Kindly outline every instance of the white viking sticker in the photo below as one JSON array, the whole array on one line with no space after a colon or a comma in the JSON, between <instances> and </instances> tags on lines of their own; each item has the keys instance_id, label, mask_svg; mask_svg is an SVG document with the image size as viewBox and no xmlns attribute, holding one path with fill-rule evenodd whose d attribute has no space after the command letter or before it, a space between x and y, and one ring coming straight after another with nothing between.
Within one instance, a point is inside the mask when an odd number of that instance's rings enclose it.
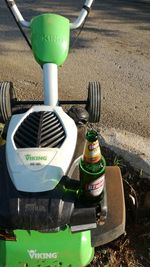
<instances>
[{"instance_id":1,"label":"white viking sticker","mask_svg":"<svg viewBox=\"0 0 150 267\"><path fill-rule=\"evenodd\" d=\"M47 252L43 253L43 252L41 253L36 251L38 250L27 250L28 253L31 259L56 259L58 257L58 253L54 252Z\"/></svg>"}]
</instances>

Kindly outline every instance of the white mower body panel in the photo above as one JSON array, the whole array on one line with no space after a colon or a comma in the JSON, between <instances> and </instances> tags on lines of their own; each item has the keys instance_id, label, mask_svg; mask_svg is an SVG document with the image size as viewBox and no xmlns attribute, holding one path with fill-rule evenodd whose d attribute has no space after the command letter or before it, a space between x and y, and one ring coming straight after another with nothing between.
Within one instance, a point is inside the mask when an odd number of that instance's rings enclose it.
<instances>
[{"instance_id":1,"label":"white mower body panel","mask_svg":"<svg viewBox=\"0 0 150 267\"><path fill-rule=\"evenodd\" d=\"M6 160L9 174L14 185L19 191L30 192L41 192L51 190L53 190L60 181L63 175L66 175L72 160L76 146L77 136L77 128L73 120L63 111L61 107L39 106L34 106L25 113L20 115L14 115L11 120L9 126L7 135L6 148ZM43 147L17 148L15 144L14 137L17 130L21 124L31 113L36 112L42 112L40 111L53 112L57 115L65 132L65 139L60 147L53 148L49 147ZM48 126L51 127L51 125Z\"/></svg>"}]
</instances>

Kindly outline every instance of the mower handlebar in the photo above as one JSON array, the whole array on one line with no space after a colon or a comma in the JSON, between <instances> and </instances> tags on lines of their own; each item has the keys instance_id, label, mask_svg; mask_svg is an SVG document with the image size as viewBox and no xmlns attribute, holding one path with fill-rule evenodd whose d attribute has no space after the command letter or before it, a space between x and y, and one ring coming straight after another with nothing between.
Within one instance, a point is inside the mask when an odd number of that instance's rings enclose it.
<instances>
[{"instance_id":1,"label":"mower handlebar","mask_svg":"<svg viewBox=\"0 0 150 267\"><path fill-rule=\"evenodd\" d=\"M76 29L80 27L83 23L87 16L90 11L90 9L94 1L95 0L86 0L84 5L83 6L81 11L79 15L76 20L72 23L70 23L70 28L72 29Z\"/></svg>"},{"instance_id":2,"label":"mower handlebar","mask_svg":"<svg viewBox=\"0 0 150 267\"><path fill-rule=\"evenodd\" d=\"M84 6L83 6L81 11L79 15L76 20L72 23L70 23L70 29L76 29L80 27L84 21L87 16L89 12L93 2L95 1L93 0L86 0ZM25 20L19 10L15 2L15 0L5 0L7 4L11 9L14 15L18 22L20 22L21 25L28 28L30 27L30 22Z\"/></svg>"},{"instance_id":3,"label":"mower handlebar","mask_svg":"<svg viewBox=\"0 0 150 267\"><path fill-rule=\"evenodd\" d=\"M5 0L6 4L10 7L17 21L20 22L21 25L28 28L30 27L30 22L29 22L25 20L24 19L17 6L14 0Z\"/></svg>"}]
</instances>

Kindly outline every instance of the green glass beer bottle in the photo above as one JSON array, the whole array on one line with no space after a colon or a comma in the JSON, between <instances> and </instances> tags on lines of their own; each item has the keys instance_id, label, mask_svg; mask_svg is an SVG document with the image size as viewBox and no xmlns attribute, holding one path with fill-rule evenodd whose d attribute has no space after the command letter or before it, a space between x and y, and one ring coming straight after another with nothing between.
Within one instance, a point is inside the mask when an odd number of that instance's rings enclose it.
<instances>
[{"instance_id":1,"label":"green glass beer bottle","mask_svg":"<svg viewBox=\"0 0 150 267\"><path fill-rule=\"evenodd\" d=\"M96 131L92 130L91 130L86 133L86 139L83 154L83 156L80 161L79 168L80 173L81 195L81 199L88 204L94 205L99 203L103 197L105 180L105 171L106 163L104 158L101 153L100 147L98 139L98 135Z\"/></svg>"}]
</instances>

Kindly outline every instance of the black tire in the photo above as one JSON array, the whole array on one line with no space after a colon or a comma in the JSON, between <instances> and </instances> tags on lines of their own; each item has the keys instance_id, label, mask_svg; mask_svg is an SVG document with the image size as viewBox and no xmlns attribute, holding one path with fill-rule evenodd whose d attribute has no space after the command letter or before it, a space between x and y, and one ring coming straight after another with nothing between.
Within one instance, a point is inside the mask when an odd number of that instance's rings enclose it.
<instances>
[{"instance_id":1,"label":"black tire","mask_svg":"<svg viewBox=\"0 0 150 267\"><path fill-rule=\"evenodd\" d=\"M12 102L14 91L12 82L10 82L4 81L6 82L1 82L0 85L0 122L5 123L12 115Z\"/></svg>"},{"instance_id":2,"label":"black tire","mask_svg":"<svg viewBox=\"0 0 150 267\"><path fill-rule=\"evenodd\" d=\"M95 81L93 82L89 82L88 91L88 95L86 109L88 111L89 115L89 122L94 123L98 123L100 121L101 109L101 90L100 83Z\"/></svg>"}]
</instances>

